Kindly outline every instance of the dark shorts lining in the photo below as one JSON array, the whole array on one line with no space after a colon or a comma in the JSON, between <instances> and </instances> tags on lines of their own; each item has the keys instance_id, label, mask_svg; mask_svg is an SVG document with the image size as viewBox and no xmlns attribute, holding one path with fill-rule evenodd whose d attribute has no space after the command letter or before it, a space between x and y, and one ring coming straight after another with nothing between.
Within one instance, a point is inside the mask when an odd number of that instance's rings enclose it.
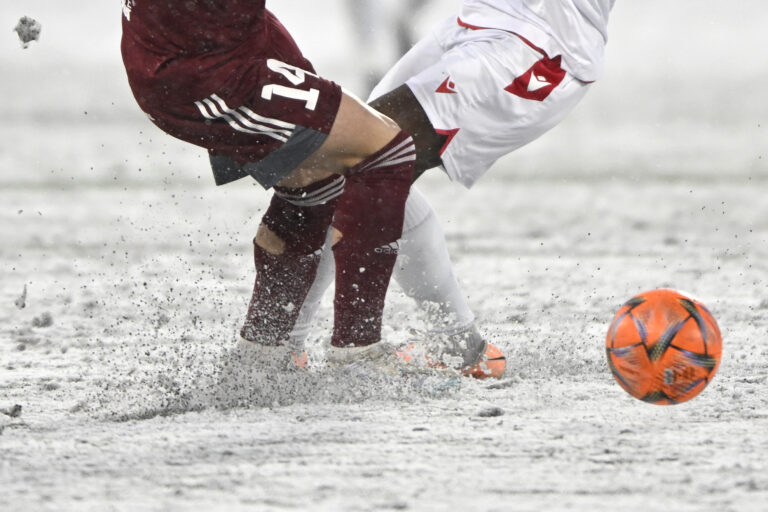
<instances>
[{"instance_id":1,"label":"dark shorts lining","mask_svg":"<svg viewBox=\"0 0 768 512\"><path fill-rule=\"evenodd\" d=\"M234 158L223 155L210 154L210 161L216 185L222 185L250 175L267 190L286 177L323 144L327 138L328 134L305 127L297 126L290 138L279 148L257 162L249 162L243 165L238 164Z\"/></svg>"}]
</instances>

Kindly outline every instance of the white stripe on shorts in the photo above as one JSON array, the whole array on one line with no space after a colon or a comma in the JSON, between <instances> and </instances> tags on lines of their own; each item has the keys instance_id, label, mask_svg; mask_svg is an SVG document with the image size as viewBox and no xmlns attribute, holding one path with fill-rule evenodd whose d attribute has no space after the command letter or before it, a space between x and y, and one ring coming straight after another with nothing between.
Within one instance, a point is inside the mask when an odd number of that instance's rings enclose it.
<instances>
[{"instance_id":1,"label":"white stripe on shorts","mask_svg":"<svg viewBox=\"0 0 768 512\"><path fill-rule=\"evenodd\" d=\"M258 119L276 125L280 123L279 125L288 129L283 129L263 124L254 123L239 112L230 108L222 98L215 94L209 97L195 103L201 113L206 119L213 120L221 119L226 121L234 130L254 135L266 135L282 142L286 142L290 136L295 126L281 121L259 116L248 109L247 115L253 119ZM253 114L254 118L249 114Z\"/></svg>"}]
</instances>

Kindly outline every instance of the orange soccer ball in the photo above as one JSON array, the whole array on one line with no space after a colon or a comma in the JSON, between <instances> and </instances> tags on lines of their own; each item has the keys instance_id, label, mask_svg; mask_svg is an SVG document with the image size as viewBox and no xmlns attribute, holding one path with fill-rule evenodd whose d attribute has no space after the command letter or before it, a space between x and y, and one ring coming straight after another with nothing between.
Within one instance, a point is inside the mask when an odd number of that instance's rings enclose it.
<instances>
[{"instance_id":1,"label":"orange soccer ball","mask_svg":"<svg viewBox=\"0 0 768 512\"><path fill-rule=\"evenodd\" d=\"M699 394L714 377L721 359L722 345L721 333L715 320L707 308L699 302L671 289L659 289L639 294L625 303L616 314L609 328L606 339L606 353L610 369L615 379L630 395L647 402L662 405L670 405L687 401Z\"/></svg>"}]
</instances>

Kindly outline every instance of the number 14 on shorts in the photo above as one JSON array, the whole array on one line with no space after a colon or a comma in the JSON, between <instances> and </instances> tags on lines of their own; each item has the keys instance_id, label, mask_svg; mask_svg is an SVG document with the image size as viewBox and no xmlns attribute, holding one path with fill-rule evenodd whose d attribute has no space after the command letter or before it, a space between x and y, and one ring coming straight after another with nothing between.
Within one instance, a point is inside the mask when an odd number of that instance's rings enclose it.
<instances>
[{"instance_id":1,"label":"number 14 on shorts","mask_svg":"<svg viewBox=\"0 0 768 512\"><path fill-rule=\"evenodd\" d=\"M319 96L319 90L314 88L306 90L277 84L267 84L262 87L261 97L266 100L271 100L274 95L305 102L305 108L309 110L315 110ZM280 61L275 59L267 59L267 67L272 71L281 74L293 85L301 85L306 79L306 74L312 74L302 69Z\"/></svg>"}]
</instances>

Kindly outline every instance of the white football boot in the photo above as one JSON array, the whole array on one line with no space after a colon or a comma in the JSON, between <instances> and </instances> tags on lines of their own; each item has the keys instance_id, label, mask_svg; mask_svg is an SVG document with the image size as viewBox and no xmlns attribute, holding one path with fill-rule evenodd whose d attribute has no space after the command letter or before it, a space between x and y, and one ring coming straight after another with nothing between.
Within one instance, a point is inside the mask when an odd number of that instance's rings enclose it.
<instances>
[{"instance_id":1,"label":"white football boot","mask_svg":"<svg viewBox=\"0 0 768 512\"><path fill-rule=\"evenodd\" d=\"M395 359L395 348L390 344L383 341L378 342L367 346L357 347L336 347L330 345L326 347L326 360L329 367L339 367L351 364L362 362L382 363L386 364Z\"/></svg>"},{"instance_id":2,"label":"white football boot","mask_svg":"<svg viewBox=\"0 0 768 512\"><path fill-rule=\"evenodd\" d=\"M467 326L447 331L428 331L425 335L425 351L430 354L429 358L435 360L450 368L462 370L476 366L487 350L488 344L473 322Z\"/></svg>"},{"instance_id":3,"label":"white football boot","mask_svg":"<svg viewBox=\"0 0 768 512\"><path fill-rule=\"evenodd\" d=\"M270 369L276 371L290 371L307 368L307 354L303 347L298 347L286 345L267 345L248 340L239 336L236 345L227 351L225 358L230 365L248 368Z\"/></svg>"}]
</instances>

